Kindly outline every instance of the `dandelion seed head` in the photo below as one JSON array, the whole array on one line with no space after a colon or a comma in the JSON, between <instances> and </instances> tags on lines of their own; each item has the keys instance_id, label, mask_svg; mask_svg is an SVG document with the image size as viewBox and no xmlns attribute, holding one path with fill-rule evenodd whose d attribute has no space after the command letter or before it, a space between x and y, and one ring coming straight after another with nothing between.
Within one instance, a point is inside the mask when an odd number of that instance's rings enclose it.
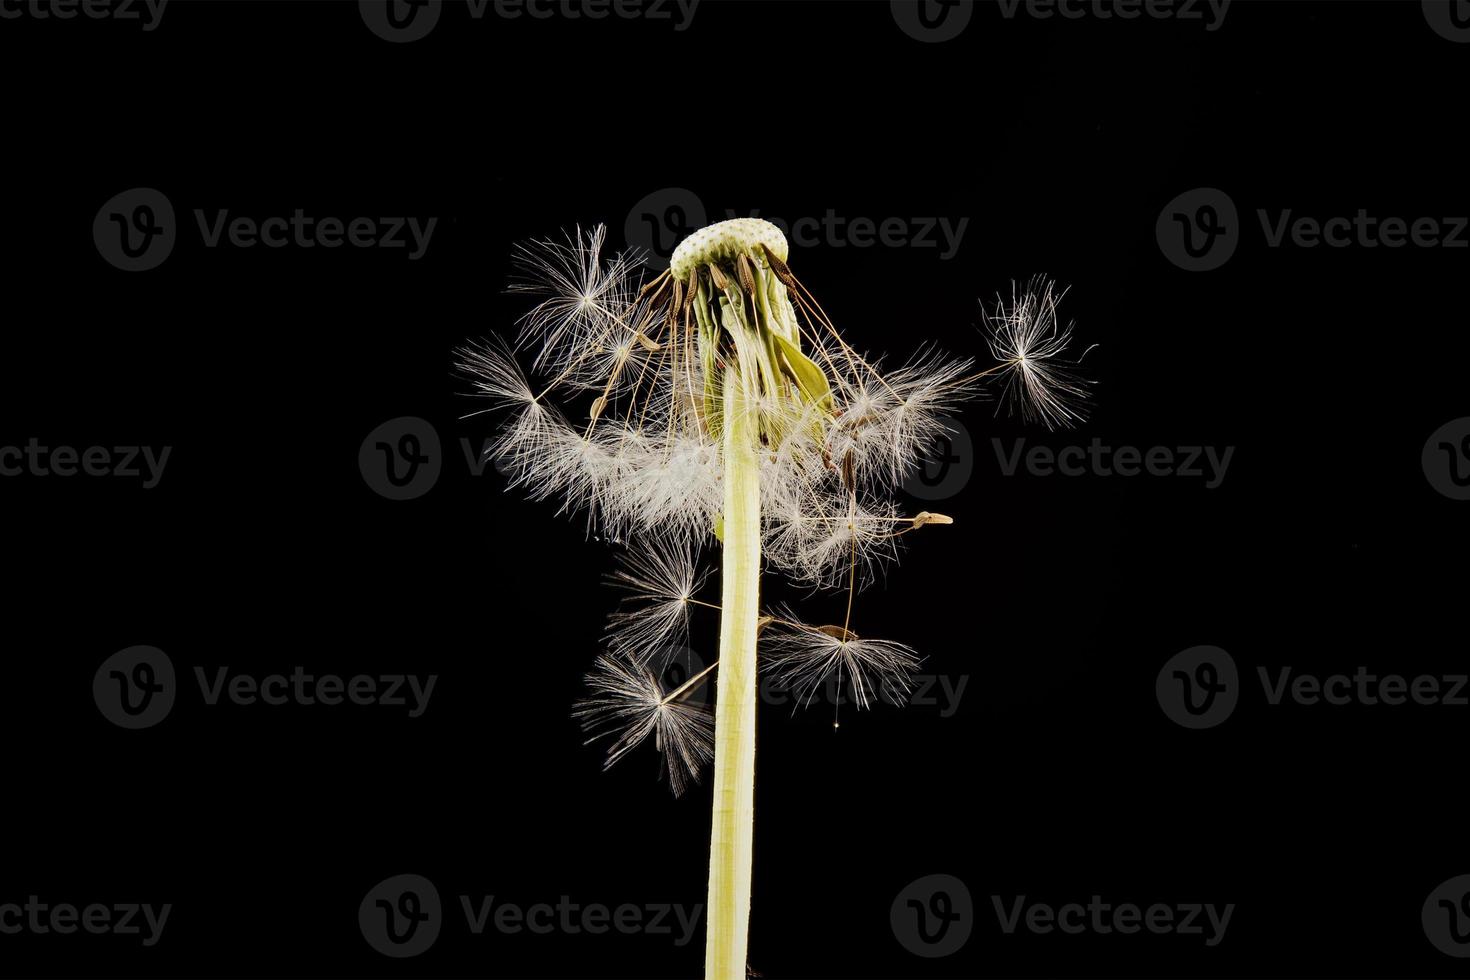
<instances>
[{"instance_id":1,"label":"dandelion seed head","mask_svg":"<svg viewBox=\"0 0 1470 980\"><path fill-rule=\"evenodd\" d=\"M604 637L609 650L589 678L594 697L578 706L578 717L612 739L609 764L653 734L678 793L708 757L709 712L670 695L651 671L666 650L688 642L689 617L707 578L697 559L723 526L726 486L725 444L731 433L753 433L739 457L754 453L758 471L761 550L766 564L804 587L847 590L851 594L876 580L909 530L950 522L940 514L903 515L893 495L946 434L961 405L986 394L983 383L995 382L1002 406L1051 428L1081 421L1089 385L1066 355L1073 331L1056 317L1061 295L1049 280L1037 278L986 318L987 339L998 366L978 373L973 362L925 346L894 368L853 348L787 266L788 244L777 227L761 219L733 219L699 231L680 244L668 271L650 277L632 256L607 253L607 231L602 226L517 248L511 290L533 300L512 345L491 342L461 349L458 365L474 392L508 417L489 448L509 482L535 500L557 500L563 513L586 514L589 534L628 543L613 583L625 592ZM760 656L810 698L812 684L848 677L862 706L883 692L903 692L916 657L907 646L799 624L793 617L766 630Z\"/></svg>"}]
</instances>

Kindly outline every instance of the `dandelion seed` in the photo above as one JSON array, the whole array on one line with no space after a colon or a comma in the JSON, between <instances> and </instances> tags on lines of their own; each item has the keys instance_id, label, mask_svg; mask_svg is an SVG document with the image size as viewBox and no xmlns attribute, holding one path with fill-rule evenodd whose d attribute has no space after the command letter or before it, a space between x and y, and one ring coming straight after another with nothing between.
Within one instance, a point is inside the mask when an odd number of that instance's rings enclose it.
<instances>
[{"instance_id":1,"label":"dandelion seed","mask_svg":"<svg viewBox=\"0 0 1470 980\"><path fill-rule=\"evenodd\" d=\"M674 692L666 690L649 666L631 663L613 656L600 656L585 679L592 695L576 704L573 713L589 736L587 744L605 737L613 737L603 768L609 768L651 735L663 757L673 795L681 796L691 782L698 783L701 769L713 758L714 723L712 714L705 704L688 700L691 689L673 697Z\"/></svg>"},{"instance_id":2,"label":"dandelion seed","mask_svg":"<svg viewBox=\"0 0 1470 980\"><path fill-rule=\"evenodd\" d=\"M1084 421L1090 383L1078 372L1078 363L1061 358L1072 340L1073 326L1059 323L1057 307L1062 298L1050 280L1037 276L1022 295L1014 291L1011 305L998 304L994 315L987 318L988 341L993 356L1003 365L1001 406L1018 411L1025 420L1043 423L1049 430Z\"/></svg>"},{"instance_id":3,"label":"dandelion seed","mask_svg":"<svg viewBox=\"0 0 1470 980\"><path fill-rule=\"evenodd\" d=\"M894 394L894 403L883 422L883 427L890 441L890 478L896 484L908 477L915 468L916 462L928 456L941 439L950 433L949 420L965 402L974 400L982 393L979 383L971 378L974 361L970 359L949 359L934 349L922 349L904 366L888 376L887 381Z\"/></svg>"},{"instance_id":4,"label":"dandelion seed","mask_svg":"<svg viewBox=\"0 0 1470 980\"><path fill-rule=\"evenodd\" d=\"M621 567L607 578L610 583L629 592L620 609L610 617L608 636L610 645L621 654L639 663L646 663L675 648L688 645L689 605L708 577L708 571L700 570L692 548L676 540L656 537L652 542L634 541L621 557Z\"/></svg>"},{"instance_id":5,"label":"dandelion seed","mask_svg":"<svg viewBox=\"0 0 1470 980\"><path fill-rule=\"evenodd\" d=\"M843 627L818 628L797 622L791 612L783 609L776 622L765 631L760 640L761 653L776 682L792 692L799 705L809 705L826 683L835 682L839 694L845 681L850 682L856 707L867 709L875 697L901 705L912 690L911 674L922 661L911 648L901 643L860 638Z\"/></svg>"},{"instance_id":6,"label":"dandelion seed","mask_svg":"<svg viewBox=\"0 0 1470 980\"><path fill-rule=\"evenodd\" d=\"M608 342L608 338L620 341L618 323L630 305L637 265L623 255L604 262L606 227L599 225L587 234L578 228L562 242L544 241L518 246L512 258L518 274L509 291L540 298L538 303L521 319L517 347L539 346L533 365L537 371L559 371L584 361L589 349Z\"/></svg>"}]
</instances>

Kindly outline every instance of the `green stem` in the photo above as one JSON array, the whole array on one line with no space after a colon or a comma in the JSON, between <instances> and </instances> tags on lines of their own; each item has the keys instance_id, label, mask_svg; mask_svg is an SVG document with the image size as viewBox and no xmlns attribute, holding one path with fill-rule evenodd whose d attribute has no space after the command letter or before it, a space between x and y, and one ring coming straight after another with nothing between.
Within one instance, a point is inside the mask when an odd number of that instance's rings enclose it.
<instances>
[{"instance_id":1,"label":"green stem","mask_svg":"<svg viewBox=\"0 0 1470 980\"><path fill-rule=\"evenodd\" d=\"M723 523L722 605L717 689L711 857L707 911L706 980L745 980L747 939L751 890L757 673L756 660L760 562L760 507L756 407L749 401L742 373L732 368L725 378L723 447L725 488Z\"/></svg>"}]
</instances>

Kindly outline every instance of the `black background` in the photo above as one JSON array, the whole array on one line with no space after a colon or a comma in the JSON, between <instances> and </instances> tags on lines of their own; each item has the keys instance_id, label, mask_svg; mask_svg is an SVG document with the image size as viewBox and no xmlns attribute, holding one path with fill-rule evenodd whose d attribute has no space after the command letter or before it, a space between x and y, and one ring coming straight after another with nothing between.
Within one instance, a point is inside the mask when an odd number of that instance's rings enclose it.
<instances>
[{"instance_id":1,"label":"black background","mask_svg":"<svg viewBox=\"0 0 1470 980\"><path fill-rule=\"evenodd\" d=\"M118 936L0 935L0 974L45 976L692 976L701 972L703 937L468 934L456 898L619 904L704 901L709 789L672 799L647 746L606 774L568 715L615 596L600 583L613 554L583 526L469 471L459 444L493 432L452 374L454 347L512 325L524 303L503 293L513 242L604 221L621 247L631 210L666 187L692 189L713 220L733 214L970 219L958 253L827 240L794 249L790 263L857 347L902 357L924 340L983 355L977 303L1038 272L1058 278L1098 387L1094 417L1078 432L1047 435L979 406L962 419L975 444L974 477L941 506L957 523L915 536L902 564L858 601L857 629L915 645L929 673L967 679L957 710L881 707L862 715L767 704L761 712L750 965L765 977L1454 976L1464 968L1428 943L1418 917L1432 888L1470 869L1462 822L1466 707L1266 705L1255 671L1464 673L1465 509L1427 482L1419 453L1436 428L1465 414L1464 248L1269 248L1256 215L1464 216L1463 99L1470 49L1432 31L1419 3L1234 3L1217 31L1197 21L1009 18L985 2L957 39L923 44L898 28L888 3L702 2L688 31L666 21L472 18L453 1L425 39L392 45L367 30L356 3L172 3L155 31L119 21L0 19L8 180L0 444L173 446L162 482L26 475L3 479L5 831L0 901L173 903L157 946ZM423 717L386 707L204 705L193 669L439 675ZM1002 476L990 439L1236 448L1226 479ZM429 250L205 248L192 212L288 216L298 207L317 217L438 216ZM1223 943L1184 936L1004 935L990 896L1057 903L1236 903ZM381 957L358 932L357 903L382 878L407 872L434 880L450 917L433 949L410 961ZM1153 686L1164 660L1198 643L1223 646L1242 669L1241 706L1218 728L1188 732L1162 713ZM125 732L102 717L89 691L104 658L135 643L166 650L180 675L179 703L157 727ZM126 274L103 261L90 229L104 201L135 186L163 191L178 214L178 244L158 269ZM894 938L888 907L908 882L938 872L961 877L974 897L974 935L953 957L920 959ZM1219 270L1187 273L1161 254L1154 223L1172 197L1197 187L1220 187L1241 213L1239 249ZM371 429L402 415L428 419L443 441L443 474L422 498L391 502L364 482L357 451ZM805 602L816 619L840 615L840 597ZM714 637L706 622L693 641L707 659Z\"/></svg>"}]
</instances>

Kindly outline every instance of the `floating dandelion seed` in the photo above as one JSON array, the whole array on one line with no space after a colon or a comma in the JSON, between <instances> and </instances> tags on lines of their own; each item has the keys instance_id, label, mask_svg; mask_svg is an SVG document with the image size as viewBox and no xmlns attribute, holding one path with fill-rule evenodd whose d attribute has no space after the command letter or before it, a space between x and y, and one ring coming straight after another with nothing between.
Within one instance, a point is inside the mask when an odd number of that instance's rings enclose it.
<instances>
[{"instance_id":1,"label":"floating dandelion seed","mask_svg":"<svg viewBox=\"0 0 1470 980\"><path fill-rule=\"evenodd\" d=\"M855 704L860 708L869 708L875 696L893 703L903 703L912 689L910 677L921 661L911 647L896 642L864 639L839 626L815 627L795 621L793 612L783 611L784 618L776 620L761 636L762 655L778 684L792 691L798 704L810 704L824 685L834 681L839 696L845 684L850 683Z\"/></svg>"},{"instance_id":2,"label":"floating dandelion seed","mask_svg":"<svg viewBox=\"0 0 1470 980\"><path fill-rule=\"evenodd\" d=\"M620 655L638 663L646 663L671 650L686 644L689 622L689 607L709 573L698 568L696 556L690 547L670 539L658 539L646 547L627 551L621 558L622 567L608 577L611 583L629 593L620 609L609 618L608 644Z\"/></svg>"},{"instance_id":3,"label":"floating dandelion seed","mask_svg":"<svg viewBox=\"0 0 1470 980\"><path fill-rule=\"evenodd\" d=\"M664 760L673 795L680 796L691 782L698 782L701 769L713 758L714 720L708 706L686 699L694 685L687 684L668 692L648 666L633 664L614 656L598 657L592 672L585 679L593 695L577 704L573 712L589 735L588 743L609 736L616 738L608 748L604 769L611 766L652 734Z\"/></svg>"},{"instance_id":4,"label":"floating dandelion seed","mask_svg":"<svg viewBox=\"0 0 1470 980\"><path fill-rule=\"evenodd\" d=\"M520 320L517 348L539 347L533 365L536 370L565 368L574 361L582 361L590 348L596 350L618 334L613 319L628 309L634 270L630 257L619 256L604 260L605 226L599 226L587 233L578 228L563 241L537 241L518 246L512 259L517 271L509 291L535 297L540 301Z\"/></svg>"},{"instance_id":5,"label":"floating dandelion seed","mask_svg":"<svg viewBox=\"0 0 1470 980\"><path fill-rule=\"evenodd\" d=\"M1057 308L1063 297L1051 281L1038 276L1022 294L1014 291L1010 306L998 302L995 313L985 319L991 353L1001 364L1002 406L1019 411L1024 420L1043 423L1049 430L1084 421L1090 382L1079 373L1078 362L1061 358L1072 340L1073 326L1059 322Z\"/></svg>"},{"instance_id":6,"label":"floating dandelion seed","mask_svg":"<svg viewBox=\"0 0 1470 980\"><path fill-rule=\"evenodd\" d=\"M789 268L787 240L773 224L759 219L733 219L704 228L678 245L667 271L648 279L628 256L603 257L607 231L601 227L517 249L513 290L536 300L521 322L515 346L489 342L461 350L460 365L476 392L510 415L490 450L511 482L536 499L558 498L564 512L584 512L590 529L629 546L613 582L629 593L609 622L608 649L587 678L592 694L573 711L593 738L610 737L609 766L653 734L676 796L712 761L715 771L706 976L743 980L750 887L757 657L807 705L828 680L851 685L859 707L905 695L919 656L905 645L852 633L853 597L898 552L902 537L922 527L952 523L944 514L903 514L891 496L941 439L956 408L999 384L1004 405L1051 427L1080 421L1087 383L1064 357L1072 330L1058 326L1053 285L1039 278L988 319L990 349L1000 364L981 372L928 346L891 372L849 346L820 305ZM848 611L841 626L809 627L787 611L763 615L758 596L762 563L805 586L845 589ZM707 608L720 616L720 659L678 688L666 690L655 673L659 654L686 636L691 608ZM721 552L720 596L704 599L697 555L717 544ZM689 697L717 669L715 712ZM517 352L533 349L530 377L516 363Z\"/></svg>"}]
</instances>

